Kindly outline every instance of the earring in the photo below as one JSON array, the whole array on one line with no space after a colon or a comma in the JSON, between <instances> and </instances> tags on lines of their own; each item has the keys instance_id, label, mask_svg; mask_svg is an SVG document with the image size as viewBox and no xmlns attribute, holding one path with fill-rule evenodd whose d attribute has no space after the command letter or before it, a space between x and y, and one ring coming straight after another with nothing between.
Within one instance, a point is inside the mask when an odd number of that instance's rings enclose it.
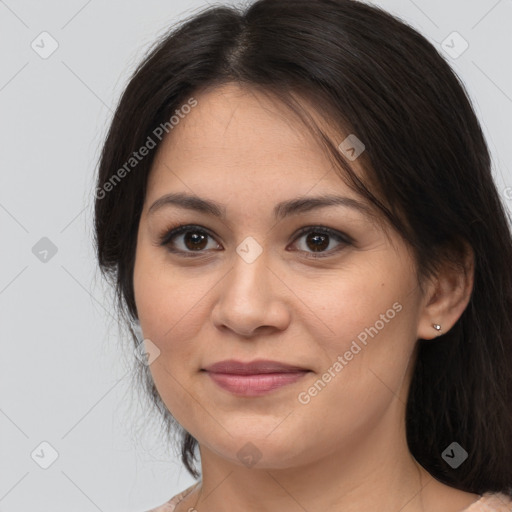
<instances>
[{"instance_id":1,"label":"earring","mask_svg":"<svg viewBox=\"0 0 512 512\"><path fill-rule=\"evenodd\" d=\"M435 329L439 332L441 331L441 325L433 323L432 326Z\"/></svg>"}]
</instances>

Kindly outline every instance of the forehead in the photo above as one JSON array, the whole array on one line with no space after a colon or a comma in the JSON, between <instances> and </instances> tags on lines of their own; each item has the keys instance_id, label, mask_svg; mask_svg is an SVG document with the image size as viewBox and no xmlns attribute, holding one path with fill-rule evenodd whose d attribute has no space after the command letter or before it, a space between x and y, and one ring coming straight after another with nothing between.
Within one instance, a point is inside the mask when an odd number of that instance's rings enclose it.
<instances>
[{"instance_id":1,"label":"forehead","mask_svg":"<svg viewBox=\"0 0 512 512\"><path fill-rule=\"evenodd\" d=\"M296 183L312 185L326 179L344 189L342 179L332 171L333 161L318 140L292 110L278 100L253 88L241 87L235 84L228 84L196 94L197 105L184 115L164 139L160 146L148 188L169 179L169 170L186 175L195 182L203 180L207 174L210 183L226 182L233 186L241 179L255 183L272 181L277 186ZM308 107L308 112L322 128L329 130L334 143L345 138L344 133L334 133L318 113ZM360 174L361 169L352 161L352 167Z\"/></svg>"}]
</instances>

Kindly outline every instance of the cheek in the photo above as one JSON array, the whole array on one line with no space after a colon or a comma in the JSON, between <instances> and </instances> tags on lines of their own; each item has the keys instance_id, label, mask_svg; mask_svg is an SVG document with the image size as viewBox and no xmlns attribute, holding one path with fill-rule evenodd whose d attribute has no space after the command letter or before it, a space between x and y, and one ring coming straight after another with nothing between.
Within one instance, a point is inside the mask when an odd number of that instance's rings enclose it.
<instances>
[{"instance_id":1,"label":"cheek","mask_svg":"<svg viewBox=\"0 0 512 512\"><path fill-rule=\"evenodd\" d=\"M365 352L371 341L386 340L387 346L398 346L410 338L416 317L417 291L413 271L408 272L404 266L400 267L390 259L378 264L356 269L345 269L336 280L317 279L313 286L300 288L300 298L308 307L308 315L312 320L308 322L311 338L320 340L325 350L333 361L338 355L350 350L353 342L357 341L362 348L361 353ZM315 323L319 327L315 334L313 327ZM364 359L359 355L357 359Z\"/></svg>"},{"instance_id":2,"label":"cheek","mask_svg":"<svg viewBox=\"0 0 512 512\"><path fill-rule=\"evenodd\" d=\"M420 300L413 273L408 274L405 268L400 269L389 265L373 275L369 272L360 274L352 273L350 277L328 286L329 300L318 301L318 308L324 321L329 327L329 334L315 338L322 353L322 365L318 372L318 377L311 387L302 389L303 394L297 401L318 414L327 407L331 412L334 424L344 425L344 418L349 410L350 422L361 423L369 421L369 416L382 414L384 410L400 393L414 347ZM383 277L380 281L375 281L375 275Z\"/></svg>"},{"instance_id":3,"label":"cheek","mask_svg":"<svg viewBox=\"0 0 512 512\"><path fill-rule=\"evenodd\" d=\"M166 350L174 344L169 342L173 339L185 339L192 335L193 331L199 329L198 315L204 315L202 304L208 299L208 291L213 288L216 281L205 273L197 279L191 279L192 272L181 272L165 262L165 252L142 247L137 251L134 269L134 295L140 322L145 336L162 345L161 350Z\"/></svg>"},{"instance_id":4,"label":"cheek","mask_svg":"<svg viewBox=\"0 0 512 512\"><path fill-rule=\"evenodd\" d=\"M350 329L344 331L344 337L336 340L328 339L322 340L329 360L309 383L298 390L295 418L301 418L300 435L307 439L324 438L312 448L312 457L324 448L326 453L335 448L334 444L356 444L370 435L375 426L380 424L390 409L399 410L406 403L407 375L414 347L414 308L404 300L395 302L382 309L378 303L369 316L357 311L357 321L351 322ZM381 310L386 320L380 319ZM322 418L321 426L317 419Z\"/></svg>"},{"instance_id":5,"label":"cheek","mask_svg":"<svg viewBox=\"0 0 512 512\"><path fill-rule=\"evenodd\" d=\"M199 401L191 385L191 376L200 364L197 347L194 343L187 341L200 339L198 332L204 321L204 313L205 295L209 284L207 279L198 280L195 286L190 286L190 279L185 279L179 272L173 271L169 265L161 264L158 260L159 255L148 249L142 248L137 252L134 270L134 295L140 322L144 336L158 347L159 353L149 367L154 384L165 405L170 412L185 429L194 429L194 425L206 421L200 415L201 409L197 410L190 404Z\"/></svg>"}]
</instances>

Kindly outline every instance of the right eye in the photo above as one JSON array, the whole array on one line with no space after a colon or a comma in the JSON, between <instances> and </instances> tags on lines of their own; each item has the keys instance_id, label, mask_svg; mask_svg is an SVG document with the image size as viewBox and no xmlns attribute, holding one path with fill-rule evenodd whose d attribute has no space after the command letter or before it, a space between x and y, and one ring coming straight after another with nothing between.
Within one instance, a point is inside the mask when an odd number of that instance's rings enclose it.
<instances>
[{"instance_id":1,"label":"right eye","mask_svg":"<svg viewBox=\"0 0 512 512\"><path fill-rule=\"evenodd\" d=\"M159 238L159 245L167 247L170 252L188 257L192 257L199 256L207 250L219 250L214 247L208 247L209 238L213 240L213 236L207 231L199 226L193 225L179 225L167 229ZM216 243L217 248L220 245Z\"/></svg>"}]
</instances>

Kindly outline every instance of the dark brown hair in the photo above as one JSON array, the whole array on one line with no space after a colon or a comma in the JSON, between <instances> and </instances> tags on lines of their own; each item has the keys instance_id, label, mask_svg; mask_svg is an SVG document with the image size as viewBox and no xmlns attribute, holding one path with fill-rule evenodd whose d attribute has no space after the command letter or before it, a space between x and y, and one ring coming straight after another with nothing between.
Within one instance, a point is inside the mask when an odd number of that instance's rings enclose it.
<instances>
[{"instance_id":1,"label":"dark brown hair","mask_svg":"<svg viewBox=\"0 0 512 512\"><path fill-rule=\"evenodd\" d=\"M146 191L147 180L156 151L151 151L131 172L114 182L112 177L175 111L205 88L233 82L271 94L302 116L339 166L340 179L349 179L352 187L375 204L413 250L417 263L419 280L433 274L444 261L460 264L463 246L470 246L475 256L474 288L468 306L452 329L433 341L420 340L406 410L407 439L412 456L434 477L452 487L479 494L490 491L512 494L512 238L506 213L492 178L490 157L482 131L462 82L435 48L410 26L376 7L350 0L259 0L244 8L212 6L181 23L157 42L133 74L119 102L100 157L95 208L95 240L100 268L116 289L117 305L128 319L137 319L133 286L133 272L138 225ZM362 140L366 148L361 157L368 179L365 183L358 178L332 140L316 126L295 99L304 97L316 110ZM150 398L160 413L169 431L180 429L160 398L146 366L139 366ZM194 477L200 475L194 467L196 440L182 428L181 451L183 463ZM467 460L455 470L442 459L442 452L455 440L470 454Z\"/></svg>"}]
</instances>

